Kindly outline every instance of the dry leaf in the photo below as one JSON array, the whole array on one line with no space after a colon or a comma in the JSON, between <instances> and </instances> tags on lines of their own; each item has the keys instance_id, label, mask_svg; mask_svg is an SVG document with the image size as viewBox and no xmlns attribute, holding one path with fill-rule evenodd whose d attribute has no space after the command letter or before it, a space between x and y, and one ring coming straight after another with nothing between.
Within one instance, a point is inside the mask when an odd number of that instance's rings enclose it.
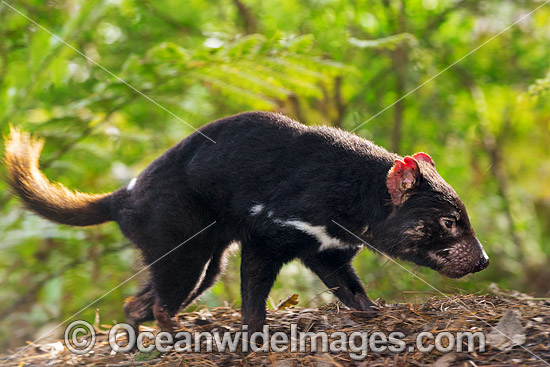
<instances>
[{"instance_id":1,"label":"dry leaf","mask_svg":"<svg viewBox=\"0 0 550 367\"><path fill-rule=\"evenodd\" d=\"M44 352L48 353L53 357L60 353L62 353L65 349L63 344L60 341L52 343L46 344L39 346L39 349Z\"/></svg>"},{"instance_id":2,"label":"dry leaf","mask_svg":"<svg viewBox=\"0 0 550 367\"><path fill-rule=\"evenodd\" d=\"M447 353L442 356L435 361L432 365L432 367L450 367L455 360L456 362L457 356L455 353Z\"/></svg>"},{"instance_id":3,"label":"dry leaf","mask_svg":"<svg viewBox=\"0 0 550 367\"><path fill-rule=\"evenodd\" d=\"M523 327L520 320L518 319L513 311L508 310L491 332L487 337L488 344L501 350L511 349L515 345L521 345L525 343L526 339L525 329Z\"/></svg>"},{"instance_id":4,"label":"dry leaf","mask_svg":"<svg viewBox=\"0 0 550 367\"><path fill-rule=\"evenodd\" d=\"M298 304L298 294L293 294L283 301L280 302L277 306L277 308L278 310L285 309L292 307Z\"/></svg>"}]
</instances>

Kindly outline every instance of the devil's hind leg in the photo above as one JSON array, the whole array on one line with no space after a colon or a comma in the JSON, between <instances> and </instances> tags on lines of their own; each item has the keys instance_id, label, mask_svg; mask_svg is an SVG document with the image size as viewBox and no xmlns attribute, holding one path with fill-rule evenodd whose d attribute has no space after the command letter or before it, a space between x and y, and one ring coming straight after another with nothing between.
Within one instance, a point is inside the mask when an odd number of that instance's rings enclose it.
<instances>
[{"instance_id":1,"label":"devil's hind leg","mask_svg":"<svg viewBox=\"0 0 550 367\"><path fill-rule=\"evenodd\" d=\"M153 306L156 300L156 295L151 280L148 280L135 295L129 298L124 305L124 311L126 319L126 323L133 327L136 332L138 332L138 328L141 323L154 320L153 310Z\"/></svg>"},{"instance_id":2,"label":"devil's hind leg","mask_svg":"<svg viewBox=\"0 0 550 367\"><path fill-rule=\"evenodd\" d=\"M212 256L212 252L206 252L205 248L198 250L202 244L194 243L187 248L175 250L174 252L152 264L151 267L152 279L156 295L156 299L153 308L153 314L160 328L165 331L173 331L177 325L172 317L177 313L181 306L190 296L195 290L199 288L204 278L208 264Z\"/></svg>"},{"instance_id":3,"label":"devil's hind leg","mask_svg":"<svg viewBox=\"0 0 550 367\"><path fill-rule=\"evenodd\" d=\"M194 290L184 302L181 306L182 309L188 306L198 297L215 283L218 277L223 271L225 267L226 263L226 257L225 252L227 251L226 247L218 249L214 254L210 260L207 265L207 269L202 281L199 287Z\"/></svg>"}]
</instances>

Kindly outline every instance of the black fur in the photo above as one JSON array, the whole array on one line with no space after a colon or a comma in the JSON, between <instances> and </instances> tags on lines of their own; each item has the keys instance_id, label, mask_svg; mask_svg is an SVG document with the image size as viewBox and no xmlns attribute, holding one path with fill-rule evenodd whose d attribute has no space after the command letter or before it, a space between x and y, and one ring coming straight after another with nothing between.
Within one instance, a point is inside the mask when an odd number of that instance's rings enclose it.
<instances>
[{"instance_id":1,"label":"black fur","mask_svg":"<svg viewBox=\"0 0 550 367\"><path fill-rule=\"evenodd\" d=\"M135 326L154 317L164 329L173 329L172 316L212 285L223 268L226 251L231 243L240 243L242 250L241 283L243 321L252 331L260 329L265 320L265 301L282 265L297 258L318 275L343 303L353 309L375 313L375 306L368 298L359 279L351 265L351 260L365 241L382 252L431 267L449 276L457 277L485 268L488 263L471 227L464 206L454 191L440 176L430 163L415 159L415 177L409 187L397 186L397 199L388 192L390 176L395 161L403 158L350 133L327 127L308 127L279 114L260 112L249 112L218 120L202 127L199 131L217 142L212 142L197 132L192 134L151 163L138 177L133 188L124 187L101 199L102 207L107 203L110 209L104 219L116 220L125 236L139 247L146 264L151 264L151 279L125 306L127 320ZM333 241L331 246L319 252L321 242L304 225L322 232ZM36 198L30 208L50 219L60 217L41 210ZM12 179L12 184L18 193L18 180ZM197 235L195 234L214 222L211 227ZM87 224L74 219L72 224ZM393 180L401 186L400 176ZM22 198L27 201L30 194L26 193Z\"/></svg>"}]
</instances>

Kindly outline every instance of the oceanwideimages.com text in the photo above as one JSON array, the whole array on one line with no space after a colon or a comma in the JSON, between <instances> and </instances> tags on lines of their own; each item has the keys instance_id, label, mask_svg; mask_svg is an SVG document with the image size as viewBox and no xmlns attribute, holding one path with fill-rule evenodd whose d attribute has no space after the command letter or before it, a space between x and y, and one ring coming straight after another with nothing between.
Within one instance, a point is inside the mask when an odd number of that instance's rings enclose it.
<instances>
[{"instance_id":1,"label":"oceanwideimages.com text","mask_svg":"<svg viewBox=\"0 0 550 367\"><path fill-rule=\"evenodd\" d=\"M453 351L462 352L485 351L486 336L481 332L442 332L438 333L422 332L409 336L399 331L387 333L379 331L350 332L336 331L332 332L322 331L299 331L297 324L291 324L289 332L278 331L272 332L267 324L262 331L251 333L245 324L239 331L181 331L174 334L167 332L154 333L146 330L137 334L129 324L121 323L109 328L109 346L115 353L126 353L138 350L146 354L155 350L164 353L174 351L178 353L224 353L247 352L304 353L308 352L333 353L348 353L353 360L364 360L369 353L383 353L388 351L393 353L416 352L429 353L435 351L445 353ZM92 350L96 340L95 329L84 320L78 320L71 323L65 331L65 345L74 354L85 354Z\"/></svg>"}]
</instances>

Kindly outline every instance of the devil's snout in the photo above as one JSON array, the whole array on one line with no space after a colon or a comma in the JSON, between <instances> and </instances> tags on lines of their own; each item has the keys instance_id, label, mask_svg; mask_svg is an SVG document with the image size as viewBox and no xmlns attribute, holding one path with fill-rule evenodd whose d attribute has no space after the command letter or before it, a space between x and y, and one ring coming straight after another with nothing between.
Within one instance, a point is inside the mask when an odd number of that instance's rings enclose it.
<instances>
[{"instance_id":1,"label":"devil's snout","mask_svg":"<svg viewBox=\"0 0 550 367\"><path fill-rule=\"evenodd\" d=\"M478 272L487 268L490 262L488 257L484 251L483 254L483 255L477 263L474 268L473 272Z\"/></svg>"}]
</instances>

